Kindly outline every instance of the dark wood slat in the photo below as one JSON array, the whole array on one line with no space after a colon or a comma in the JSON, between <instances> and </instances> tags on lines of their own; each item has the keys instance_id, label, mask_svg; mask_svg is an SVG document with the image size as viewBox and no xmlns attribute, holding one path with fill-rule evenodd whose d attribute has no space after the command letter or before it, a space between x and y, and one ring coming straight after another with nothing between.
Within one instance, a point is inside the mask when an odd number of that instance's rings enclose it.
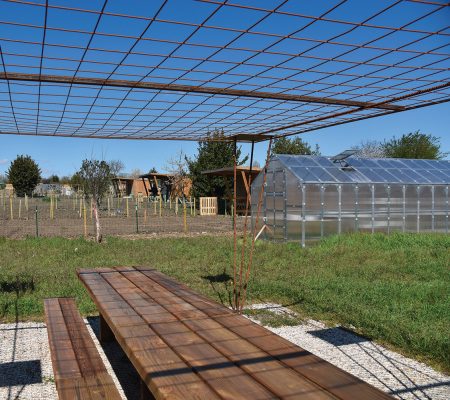
<instances>
[{"instance_id":1,"label":"dark wood slat","mask_svg":"<svg viewBox=\"0 0 450 400\"><path fill-rule=\"evenodd\" d=\"M358 399L392 399L388 395L245 318L216 302L197 293L154 269L143 267L122 267L114 269L90 270L85 274L79 270L79 275L117 339L129 356L142 378L158 399L177 396L184 392L189 399L198 382L191 382L192 374L214 389L219 398L263 398L268 393L279 398L325 399L338 398L343 400ZM174 382L168 371L184 378ZM264 385L266 392L260 391Z\"/></svg>"},{"instance_id":2,"label":"dark wood slat","mask_svg":"<svg viewBox=\"0 0 450 400\"><path fill-rule=\"evenodd\" d=\"M107 280L111 273L97 274L89 273L85 275L81 270L78 277L84 283L101 314L113 332L115 337L145 383L157 399L178 399L182 400L193 399L220 399L201 378L157 335L141 317L140 321L134 319L135 325L128 324L117 326L113 324L113 318L129 316L138 316L130 304L126 302L123 296L128 297L133 301L140 299L122 287L120 294L114 290L107 302L97 298L90 285L100 289L113 288ZM108 314L113 309L113 315Z\"/></svg>"},{"instance_id":3,"label":"dark wood slat","mask_svg":"<svg viewBox=\"0 0 450 400\"><path fill-rule=\"evenodd\" d=\"M217 323L216 330L218 335L212 339L206 335L202 335L203 331L211 329L210 320L207 315L197 310L202 315L197 315L197 318L189 319L184 318L184 309L179 310L179 302L172 302L167 307L181 322L154 325L153 328L163 337L167 338L171 346L175 348L183 343L191 343L190 347L200 347L192 340L201 338L230 363L236 364L253 379L266 387L279 398L301 396L306 399L329 399L333 397L293 370L284 366L279 360L264 352L241 337L233 334L232 343L239 342L235 347L226 347L222 345L229 332ZM143 278L141 272L123 272L124 275L156 301L159 301L159 296L163 296L167 299L177 296L149 278ZM238 352L233 351L238 348Z\"/></svg>"},{"instance_id":4,"label":"dark wood slat","mask_svg":"<svg viewBox=\"0 0 450 400\"><path fill-rule=\"evenodd\" d=\"M121 397L111 377L105 367L83 320L77 311L74 299L64 298L44 299L44 306L55 381L60 400L110 400L120 400Z\"/></svg>"},{"instance_id":5,"label":"dark wood slat","mask_svg":"<svg viewBox=\"0 0 450 400\"><path fill-rule=\"evenodd\" d=\"M357 392L363 399L392 399L391 396L379 390L301 348L241 316L233 314L230 315L210 315L210 317L229 330L245 338L255 346L279 360L286 365L340 398L345 400L354 399ZM190 303L198 295L186 286L175 281L155 270L135 268ZM219 330L220 334L224 334L222 330Z\"/></svg>"},{"instance_id":6,"label":"dark wood slat","mask_svg":"<svg viewBox=\"0 0 450 400\"><path fill-rule=\"evenodd\" d=\"M186 364L188 368L193 370L224 399L271 399L277 397L245 373L232 362L219 353L209 344L179 321L179 320L169 322L157 323L150 323L150 326L167 344ZM183 313L192 311L192 307L175 299L164 289L155 288L151 296L132 280L133 276L142 279L148 279L137 271L131 272L127 271L120 275L105 274L105 278L115 289L122 288L123 299L139 297L148 301L151 306L155 301L154 295L165 304L164 313L171 315L167 308ZM166 360L169 354L163 353ZM240 388L245 388L245 395ZM193 351L194 347L198 351Z\"/></svg>"}]
</instances>

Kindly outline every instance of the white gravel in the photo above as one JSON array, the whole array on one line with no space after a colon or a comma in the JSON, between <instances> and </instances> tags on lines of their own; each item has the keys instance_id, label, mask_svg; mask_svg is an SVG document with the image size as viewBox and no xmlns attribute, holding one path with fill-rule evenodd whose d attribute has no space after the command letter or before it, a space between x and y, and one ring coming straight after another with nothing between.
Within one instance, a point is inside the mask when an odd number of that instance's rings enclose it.
<instances>
[{"instance_id":1,"label":"white gravel","mask_svg":"<svg viewBox=\"0 0 450 400\"><path fill-rule=\"evenodd\" d=\"M409 359L340 328L329 328L317 321L308 321L300 325L292 327L270 328L269 329L294 343L400 399L450 400L450 377L439 373L419 362ZM57 400L57 395L54 383L45 325L41 323L26 322L28 323L0 324L0 400L22 399L27 400ZM111 375L119 388L124 399L137 399L138 377L128 360L116 343L109 343L101 348L95 335L98 330L98 318L90 318L86 321L89 330ZM290 311L276 304L266 304L253 306L283 313Z\"/></svg>"}]
</instances>

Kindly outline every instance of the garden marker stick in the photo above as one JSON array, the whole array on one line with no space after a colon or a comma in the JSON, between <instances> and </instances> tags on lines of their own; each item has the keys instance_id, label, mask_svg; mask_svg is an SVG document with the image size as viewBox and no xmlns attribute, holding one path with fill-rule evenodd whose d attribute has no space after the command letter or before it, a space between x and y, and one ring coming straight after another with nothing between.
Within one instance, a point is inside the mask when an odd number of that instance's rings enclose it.
<instances>
[{"instance_id":1,"label":"garden marker stick","mask_svg":"<svg viewBox=\"0 0 450 400\"><path fill-rule=\"evenodd\" d=\"M184 200L183 205L183 215L184 213L183 217L184 227L184 232L187 233L187 212L186 203Z\"/></svg>"},{"instance_id":2,"label":"garden marker stick","mask_svg":"<svg viewBox=\"0 0 450 400\"><path fill-rule=\"evenodd\" d=\"M87 218L86 203L84 199L83 201L84 211L83 216L84 214L84 235L86 239L87 237Z\"/></svg>"}]
</instances>

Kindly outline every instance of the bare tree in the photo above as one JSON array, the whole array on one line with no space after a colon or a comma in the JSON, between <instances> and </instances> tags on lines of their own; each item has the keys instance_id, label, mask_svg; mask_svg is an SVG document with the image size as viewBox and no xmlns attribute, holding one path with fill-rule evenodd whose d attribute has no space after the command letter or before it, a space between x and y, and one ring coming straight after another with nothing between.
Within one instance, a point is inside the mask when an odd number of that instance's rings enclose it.
<instances>
[{"instance_id":1,"label":"bare tree","mask_svg":"<svg viewBox=\"0 0 450 400\"><path fill-rule=\"evenodd\" d=\"M190 180L188 176L188 166L185 154L181 150L177 156L172 158L168 160L165 169L172 175L169 180L173 193L174 193L182 197L186 197L191 187Z\"/></svg>"},{"instance_id":2,"label":"bare tree","mask_svg":"<svg viewBox=\"0 0 450 400\"><path fill-rule=\"evenodd\" d=\"M108 163L108 164L110 168L111 175L114 177L118 177L120 173L124 170L125 166L123 162L120 160L110 160Z\"/></svg>"},{"instance_id":3,"label":"bare tree","mask_svg":"<svg viewBox=\"0 0 450 400\"><path fill-rule=\"evenodd\" d=\"M361 158L385 158L386 156L385 150L382 144L375 140L369 140L362 143L356 147L357 151L354 155Z\"/></svg>"},{"instance_id":4,"label":"bare tree","mask_svg":"<svg viewBox=\"0 0 450 400\"><path fill-rule=\"evenodd\" d=\"M129 177L132 178L136 179L140 177L139 176L143 174L143 172L139 169L134 169L129 173Z\"/></svg>"},{"instance_id":5,"label":"bare tree","mask_svg":"<svg viewBox=\"0 0 450 400\"><path fill-rule=\"evenodd\" d=\"M112 175L111 174L111 169L109 165L106 161L92 160L83 160L82 165L78 174L80 178L84 194L87 199L91 198L92 200L93 212L95 220L96 236L96 240L99 244L102 240L102 235L98 209L103 196L106 194L109 188Z\"/></svg>"}]
</instances>

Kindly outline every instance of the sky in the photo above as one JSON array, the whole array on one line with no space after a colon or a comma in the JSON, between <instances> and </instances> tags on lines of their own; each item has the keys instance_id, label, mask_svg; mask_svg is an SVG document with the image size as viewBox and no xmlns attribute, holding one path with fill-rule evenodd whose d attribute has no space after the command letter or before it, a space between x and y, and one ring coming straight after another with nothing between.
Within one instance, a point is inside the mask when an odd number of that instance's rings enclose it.
<instances>
[{"instance_id":1,"label":"sky","mask_svg":"<svg viewBox=\"0 0 450 400\"><path fill-rule=\"evenodd\" d=\"M20 154L29 154L39 165L44 177L55 174L59 176L70 175L79 169L83 158L93 158L124 161L126 173L136 169L146 172L153 167L162 172L166 170L169 160L182 151L189 156L194 156L197 151L197 142L175 141L157 141L67 138L56 137L7 135L0 135L0 174L5 173L13 159ZM331 156L368 140L387 140L416 130L439 137L443 152L450 152L450 102L444 104L413 110L323 129L301 135L302 139L313 145L317 143L322 154ZM267 149L267 142L255 144L255 159L263 166ZM250 153L250 146L244 143L243 153Z\"/></svg>"}]
</instances>

